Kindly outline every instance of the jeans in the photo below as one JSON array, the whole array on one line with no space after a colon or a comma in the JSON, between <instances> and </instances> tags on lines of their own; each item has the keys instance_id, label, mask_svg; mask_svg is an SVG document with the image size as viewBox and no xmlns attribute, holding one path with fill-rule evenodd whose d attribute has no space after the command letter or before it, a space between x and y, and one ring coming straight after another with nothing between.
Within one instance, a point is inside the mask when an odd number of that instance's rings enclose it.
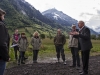
<instances>
[{"instance_id":1,"label":"jeans","mask_svg":"<svg viewBox=\"0 0 100 75\"><path fill-rule=\"evenodd\" d=\"M79 68L80 66L80 61L79 52L78 48L72 47L71 48L72 58L73 62L73 66L76 66L76 63Z\"/></svg>"},{"instance_id":2,"label":"jeans","mask_svg":"<svg viewBox=\"0 0 100 75\"><path fill-rule=\"evenodd\" d=\"M16 61L18 59L17 52L18 50L19 52L19 48L20 47L16 46L14 47L15 57Z\"/></svg>"},{"instance_id":3,"label":"jeans","mask_svg":"<svg viewBox=\"0 0 100 75\"><path fill-rule=\"evenodd\" d=\"M33 50L33 61L37 61L38 54L39 50Z\"/></svg>"},{"instance_id":4,"label":"jeans","mask_svg":"<svg viewBox=\"0 0 100 75\"><path fill-rule=\"evenodd\" d=\"M63 62L64 60L65 62L65 58L64 49L62 45L60 45L56 46L57 59L59 60L60 56L60 54L61 54Z\"/></svg>"},{"instance_id":5,"label":"jeans","mask_svg":"<svg viewBox=\"0 0 100 75\"><path fill-rule=\"evenodd\" d=\"M0 60L0 75L3 75L4 73L4 71L6 66L6 62L2 60Z\"/></svg>"},{"instance_id":6,"label":"jeans","mask_svg":"<svg viewBox=\"0 0 100 75\"><path fill-rule=\"evenodd\" d=\"M19 51L19 57L18 62L20 65L20 62L23 63L24 59L25 52L23 51Z\"/></svg>"}]
</instances>

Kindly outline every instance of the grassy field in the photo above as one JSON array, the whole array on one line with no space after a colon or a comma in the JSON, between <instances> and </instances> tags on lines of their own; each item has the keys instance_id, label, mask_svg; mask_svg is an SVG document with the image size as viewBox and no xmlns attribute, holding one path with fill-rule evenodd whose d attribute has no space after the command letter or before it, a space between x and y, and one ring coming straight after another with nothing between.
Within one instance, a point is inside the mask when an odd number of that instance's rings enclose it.
<instances>
[{"instance_id":1,"label":"grassy field","mask_svg":"<svg viewBox=\"0 0 100 75\"><path fill-rule=\"evenodd\" d=\"M47 57L51 57L55 55L56 54L55 51L55 47L53 43L53 39L51 40L48 38L47 38L43 40L42 39L42 43L39 54L40 57L46 56ZM95 55L100 54L100 40L92 40L93 47L91 51L91 55ZM26 53L26 55L27 57L32 56L32 46L30 44L27 50ZM70 50L68 48L68 40L67 40L65 45L64 46L66 56L68 54L70 54ZM14 52L13 48L10 48L10 54L11 60L14 60ZM30 38L28 38L29 41L29 45L30 43Z\"/></svg>"},{"instance_id":2,"label":"grassy field","mask_svg":"<svg viewBox=\"0 0 100 75\"><path fill-rule=\"evenodd\" d=\"M51 41L49 38L45 38L47 39L42 40L42 43L39 53L38 57L39 55L39 58L44 60L46 58L55 58L56 57L56 53L54 44L53 43L53 38ZM100 40L92 40L93 48L91 50L90 56L91 54L91 56L100 55ZM13 48L10 48L10 53L9 51L11 60L8 64L7 62L7 68L9 68L17 65L17 63L15 59L14 58L14 52ZM28 61L32 61L33 51L32 50L32 46L30 45L29 46L25 54L26 57L28 57ZM71 53L69 49L68 48L68 41L67 39L65 46L64 44L65 54L66 58L69 59L71 58ZM29 39L28 37L29 45L30 43L30 37ZM81 55L81 52L80 53Z\"/></svg>"}]
</instances>

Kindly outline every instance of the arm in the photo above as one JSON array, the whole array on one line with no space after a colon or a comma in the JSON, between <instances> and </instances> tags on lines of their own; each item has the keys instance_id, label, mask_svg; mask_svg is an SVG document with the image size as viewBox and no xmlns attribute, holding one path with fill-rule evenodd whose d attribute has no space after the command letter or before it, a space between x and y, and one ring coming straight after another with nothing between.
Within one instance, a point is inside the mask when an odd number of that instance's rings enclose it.
<instances>
[{"instance_id":1,"label":"arm","mask_svg":"<svg viewBox=\"0 0 100 75\"><path fill-rule=\"evenodd\" d=\"M14 33L12 36L12 43L16 43L17 42L14 38Z\"/></svg>"},{"instance_id":2,"label":"arm","mask_svg":"<svg viewBox=\"0 0 100 75\"><path fill-rule=\"evenodd\" d=\"M90 39L90 30L87 28L85 29L83 34L79 34L79 37L87 40Z\"/></svg>"},{"instance_id":3,"label":"arm","mask_svg":"<svg viewBox=\"0 0 100 75\"><path fill-rule=\"evenodd\" d=\"M66 38L63 34L63 40L62 38L63 42L63 46L66 42Z\"/></svg>"}]
</instances>

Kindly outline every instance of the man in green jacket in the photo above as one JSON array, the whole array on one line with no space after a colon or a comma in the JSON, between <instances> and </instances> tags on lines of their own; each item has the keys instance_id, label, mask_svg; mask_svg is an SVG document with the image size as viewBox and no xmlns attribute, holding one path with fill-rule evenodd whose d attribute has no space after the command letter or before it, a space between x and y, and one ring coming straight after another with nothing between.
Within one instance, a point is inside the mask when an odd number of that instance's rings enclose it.
<instances>
[{"instance_id":1,"label":"man in green jacket","mask_svg":"<svg viewBox=\"0 0 100 75\"><path fill-rule=\"evenodd\" d=\"M58 29L57 32L57 34L54 38L54 44L56 49L58 62L59 62L60 58L60 54L61 52L62 59L64 63L65 66L66 64L64 51L64 48L63 47L66 42L66 38L65 37L62 33L60 29Z\"/></svg>"}]
</instances>

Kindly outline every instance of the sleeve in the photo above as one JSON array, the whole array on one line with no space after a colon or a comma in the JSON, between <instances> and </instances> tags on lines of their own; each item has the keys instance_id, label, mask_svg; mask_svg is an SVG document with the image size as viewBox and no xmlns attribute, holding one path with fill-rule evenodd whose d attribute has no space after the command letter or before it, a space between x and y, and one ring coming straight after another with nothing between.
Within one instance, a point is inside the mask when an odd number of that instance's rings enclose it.
<instances>
[{"instance_id":1,"label":"sleeve","mask_svg":"<svg viewBox=\"0 0 100 75\"><path fill-rule=\"evenodd\" d=\"M79 34L79 37L87 40L90 39L90 30L87 28L85 29L83 34Z\"/></svg>"},{"instance_id":2,"label":"sleeve","mask_svg":"<svg viewBox=\"0 0 100 75\"><path fill-rule=\"evenodd\" d=\"M63 46L66 42L66 38L64 34L63 36L63 40L62 38L63 42Z\"/></svg>"},{"instance_id":3,"label":"sleeve","mask_svg":"<svg viewBox=\"0 0 100 75\"><path fill-rule=\"evenodd\" d=\"M12 36L12 44L15 42L17 41L14 39L14 33Z\"/></svg>"}]
</instances>

